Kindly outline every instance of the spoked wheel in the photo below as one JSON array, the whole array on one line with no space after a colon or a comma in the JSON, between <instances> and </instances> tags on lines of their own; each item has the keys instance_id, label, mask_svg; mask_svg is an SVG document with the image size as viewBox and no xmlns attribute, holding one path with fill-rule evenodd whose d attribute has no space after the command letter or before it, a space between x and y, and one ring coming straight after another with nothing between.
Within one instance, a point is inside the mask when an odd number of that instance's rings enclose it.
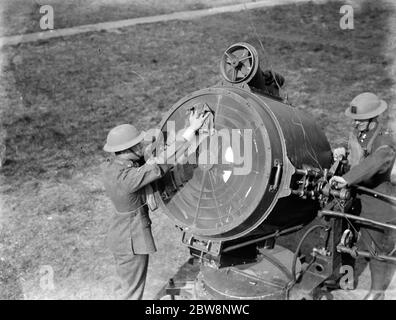
<instances>
[{"instance_id":1,"label":"spoked wheel","mask_svg":"<svg viewBox=\"0 0 396 320\"><path fill-rule=\"evenodd\" d=\"M246 43L238 43L233 45L227 49L222 57L220 65L221 72L223 77L229 82L234 83L239 83L247 80L255 74L259 65L258 56L257 52L254 47Z\"/></svg>"}]
</instances>

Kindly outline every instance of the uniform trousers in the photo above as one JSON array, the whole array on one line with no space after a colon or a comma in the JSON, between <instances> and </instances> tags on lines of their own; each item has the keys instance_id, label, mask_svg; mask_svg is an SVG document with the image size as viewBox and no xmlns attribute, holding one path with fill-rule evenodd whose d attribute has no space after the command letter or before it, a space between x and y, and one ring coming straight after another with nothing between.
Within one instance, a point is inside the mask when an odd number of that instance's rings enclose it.
<instances>
[{"instance_id":1,"label":"uniform trousers","mask_svg":"<svg viewBox=\"0 0 396 320\"><path fill-rule=\"evenodd\" d=\"M115 293L116 299L129 300L140 300L142 299L145 286L149 259L149 254L132 254L114 254L115 259L116 263L116 272L118 276L119 280L119 284L115 287Z\"/></svg>"}]
</instances>

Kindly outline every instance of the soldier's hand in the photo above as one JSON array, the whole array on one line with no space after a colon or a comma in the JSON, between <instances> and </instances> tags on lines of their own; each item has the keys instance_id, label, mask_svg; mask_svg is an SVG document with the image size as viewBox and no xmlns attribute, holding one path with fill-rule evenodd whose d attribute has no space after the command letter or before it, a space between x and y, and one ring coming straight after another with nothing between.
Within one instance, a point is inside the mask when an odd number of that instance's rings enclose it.
<instances>
[{"instance_id":1,"label":"soldier's hand","mask_svg":"<svg viewBox=\"0 0 396 320\"><path fill-rule=\"evenodd\" d=\"M341 189L347 186L348 184L346 180L342 177L338 176L334 176L329 180L330 185L336 189Z\"/></svg>"},{"instance_id":2,"label":"soldier's hand","mask_svg":"<svg viewBox=\"0 0 396 320\"><path fill-rule=\"evenodd\" d=\"M147 158L146 164L150 165L157 164L157 158L153 157L152 157L148 159Z\"/></svg>"},{"instance_id":3,"label":"soldier's hand","mask_svg":"<svg viewBox=\"0 0 396 320\"><path fill-rule=\"evenodd\" d=\"M189 117L190 128L195 131L196 131L201 128L201 127L205 121L208 117L210 113L208 112L207 112L204 114L199 114L197 110L192 110Z\"/></svg>"},{"instance_id":4,"label":"soldier's hand","mask_svg":"<svg viewBox=\"0 0 396 320\"><path fill-rule=\"evenodd\" d=\"M346 149L344 147L340 147L333 150L333 157L334 161L342 160L342 158L346 156Z\"/></svg>"},{"instance_id":5,"label":"soldier's hand","mask_svg":"<svg viewBox=\"0 0 396 320\"><path fill-rule=\"evenodd\" d=\"M146 164L152 165L155 164L166 164L165 153L163 152L156 157L152 157L148 159L147 158Z\"/></svg>"}]
</instances>

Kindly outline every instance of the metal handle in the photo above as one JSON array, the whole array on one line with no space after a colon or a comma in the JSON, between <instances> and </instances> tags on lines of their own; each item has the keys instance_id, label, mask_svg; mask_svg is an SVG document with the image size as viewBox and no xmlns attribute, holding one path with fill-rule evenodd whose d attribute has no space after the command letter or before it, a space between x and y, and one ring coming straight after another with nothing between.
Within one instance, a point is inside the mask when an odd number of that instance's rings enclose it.
<instances>
[{"instance_id":1,"label":"metal handle","mask_svg":"<svg viewBox=\"0 0 396 320\"><path fill-rule=\"evenodd\" d=\"M274 167L276 167L276 171L274 177L274 181L273 185L271 185L269 190L272 191L276 191L278 188L280 184L281 177L282 171L282 164L279 160L275 160L274 163Z\"/></svg>"}]
</instances>

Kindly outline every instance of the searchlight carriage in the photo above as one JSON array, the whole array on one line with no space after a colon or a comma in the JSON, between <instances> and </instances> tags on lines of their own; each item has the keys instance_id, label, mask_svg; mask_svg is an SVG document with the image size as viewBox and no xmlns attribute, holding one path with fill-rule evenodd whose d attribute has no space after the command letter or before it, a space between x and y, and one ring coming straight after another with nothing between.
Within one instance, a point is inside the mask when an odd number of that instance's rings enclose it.
<instances>
[{"instance_id":1,"label":"searchlight carriage","mask_svg":"<svg viewBox=\"0 0 396 320\"><path fill-rule=\"evenodd\" d=\"M157 182L155 195L158 205L182 231L182 241L199 261L200 269L198 276L186 285L178 286L173 280L165 289L165 294L173 295L183 292L194 298L211 299L319 299L326 295L326 285L330 279L337 279L344 255L350 254L356 239L345 219L358 219L347 213L353 201L355 191L348 189L334 190L328 182L333 175L342 175L348 166L345 159L334 162L330 145L323 131L309 115L287 102L280 94L284 81L284 77L272 70L261 71L259 64L259 57L255 48L248 43L236 43L228 48L221 57L220 68L223 79L218 85L191 93L175 103L161 123L161 134L155 143L162 144L172 133L168 131L171 126L177 133L186 126L188 113L193 109L211 113L199 134L207 135L186 163L177 165L162 179ZM276 240L299 231L305 232L293 252L277 244ZM305 258L300 254L303 243L314 231L320 245L311 245L311 258ZM375 224L375 221L359 221L368 224ZM314 219L318 223L312 226Z\"/></svg>"}]
</instances>

